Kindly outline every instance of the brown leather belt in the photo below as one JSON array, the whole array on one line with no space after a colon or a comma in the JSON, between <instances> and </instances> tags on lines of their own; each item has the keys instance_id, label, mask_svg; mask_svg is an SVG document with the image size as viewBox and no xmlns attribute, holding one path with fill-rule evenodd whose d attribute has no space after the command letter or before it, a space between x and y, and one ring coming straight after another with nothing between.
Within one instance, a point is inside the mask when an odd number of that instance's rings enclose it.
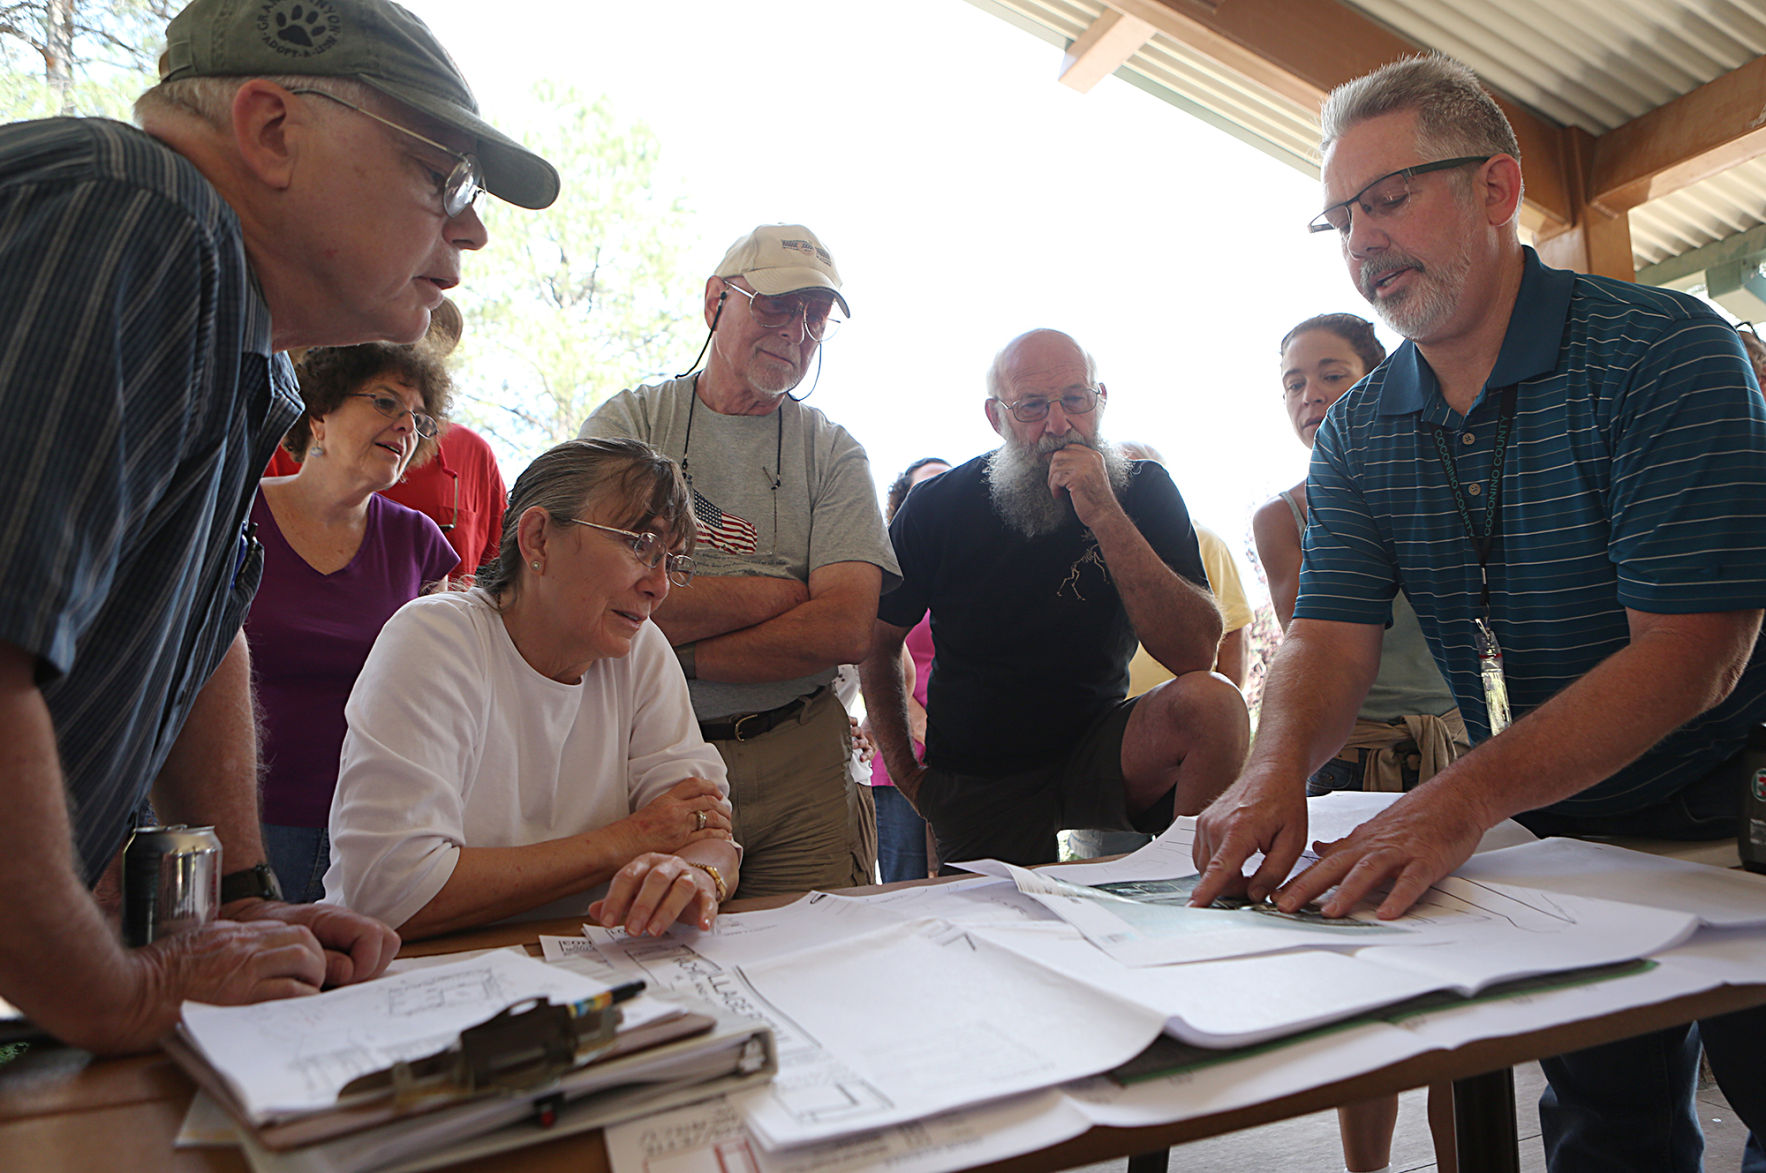
<instances>
[{"instance_id":1,"label":"brown leather belt","mask_svg":"<svg viewBox=\"0 0 1766 1173\"><path fill-rule=\"evenodd\" d=\"M728 717L718 720L699 723L702 736L708 741L732 740L738 742L752 740L770 731L782 723L795 718L828 690L824 687L808 695L796 698L776 708L765 711Z\"/></svg>"}]
</instances>

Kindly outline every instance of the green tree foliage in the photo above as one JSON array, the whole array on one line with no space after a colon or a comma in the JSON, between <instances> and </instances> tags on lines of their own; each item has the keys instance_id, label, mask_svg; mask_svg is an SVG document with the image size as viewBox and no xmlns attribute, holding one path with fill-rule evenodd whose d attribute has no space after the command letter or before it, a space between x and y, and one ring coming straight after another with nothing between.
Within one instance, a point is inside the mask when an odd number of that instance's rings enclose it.
<instances>
[{"instance_id":1,"label":"green tree foliage","mask_svg":"<svg viewBox=\"0 0 1766 1173\"><path fill-rule=\"evenodd\" d=\"M681 370L690 359L702 328L698 307L703 274L685 273L681 260L691 242L685 200L658 188L660 143L644 123L621 124L604 98L591 100L567 86L542 81L534 90L545 118L517 135L555 165L562 176L562 195L543 213L480 201L491 239L489 248L469 257L460 303L468 322L461 355L464 414L508 451L528 458L554 443L575 436L590 410L614 392Z\"/></svg>"},{"instance_id":2,"label":"green tree foliage","mask_svg":"<svg viewBox=\"0 0 1766 1173\"><path fill-rule=\"evenodd\" d=\"M0 78L0 122L65 114L98 115L126 119L133 100L156 80L156 59L164 40L164 26L184 0L0 0L0 59L5 66Z\"/></svg>"}]
</instances>

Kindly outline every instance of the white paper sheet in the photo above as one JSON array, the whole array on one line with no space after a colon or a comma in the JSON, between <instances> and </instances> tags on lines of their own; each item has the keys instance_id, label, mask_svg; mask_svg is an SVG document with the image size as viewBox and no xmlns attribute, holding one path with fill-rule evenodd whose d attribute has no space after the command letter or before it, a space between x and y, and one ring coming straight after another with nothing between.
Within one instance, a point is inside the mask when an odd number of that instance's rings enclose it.
<instances>
[{"instance_id":1,"label":"white paper sheet","mask_svg":"<svg viewBox=\"0 0 1766 1173\"><path fill-rule=\"evenodd\" d=\"M890 915L886 928L817 949L749 960L746 950L760 951L761 933L734 935L723 944L736 963L726 964L703 953L711 935L634 940L617 931L584 927L589 950L626 978L642 977L659 989L677 990L770 1023L778 1043L781 1070L771 1087L743 1102L756 1137L771 1147L802 1144L879 1128L961 1106L1048 1086L1108 1068L1138 1053L1163 1027L1163 1014L1097 992L939 922L907 922ZM821 915L844 917L850 914L829 907Z\"/></svg>"},{"instance_id":2,"label":"white paper sheet","mask_svg":"<svg viewBox=\"0 0 1766 1173\"><path fill-rule=\"evenodd\" d=\"M1195 875L1115 882L1117 887L1137 889L1128 896L1047 877L1044 872L989 862L1005 871L1027 895L1081 931L1095 946L1128 965L1157 965L1210 960L1297 948L1357 948L1378 939L1400 938L1417 930L1405 922L1380 922L1367 909L1333 921L1310 913L1290 916L1266 907L1231 910L1187 906Z\"/></svg>"},{"instance_id":3,"label":"white paper sheet","mask_svg":"<svg viewBox=\"0 0 1766 1173\"><path fill-rule=\"evenodd\" d=\"M1616 901L1650 908L1694 911L1703 925L1724 928L1766 925L1766 875L1681 861L1609 845L1553 837L1474 857L1455 874L1471 879L1487 879L1505 884Z\"/></svg>"},{"instance_id":4,"label":"white paper sheet","mask_svg":"<svg viewBox=\"0 0 1766 1173\"><path fill-rule=\"evenodd\" d=\"M1057 1088L943 1114L907 1125L787 1150L767 1151L747 1130L740 1112L723 1098L611 1127L605 1134L613 1173L860 1173L874 1169L896 1173L937 1173L984 1164L1059 1143L1085 1131L1092 1125L1086 1113Z\"/></svg>"},{"instance_id":5,"label":"white paper sheet","mask_svg":"<svg viewBox=\"0 0 1766 1173\"><path fill-rule=\"evenodd\" d=\"M850 898L878 908L888 909L908 919L936 918L958 925L996 924L1014 922L1047 921L1055 919L1046 909L1021 893L1009 879L977 876L938 884L904 888Z\"/></svg>"},{"instance_id":6,"label":"white paper sheet","mask_svg":"<svg viewBox=\"0 0 1766 1173\"><path fill-rule=\"evenodd\" d=\"M1328 951L1305 951L1158 967L1128 967L1103 954L1074 933L1064 935L1007 928L975 930L971 932L1042 966L1156 1009L1166 1018L1166 1033L1194 1045L1214 1048L1250 1045L1402 1001L1441 988L1437 978Z\"/></svg>"},{"instance_id":7,"label":"white paper sheet","mask_svg":"<svg viewBox=\"0 0 1766 1173\"><path fill-rule=\"evenodd\" d=\"M1112 1068L1142 1051L1164 1029L1163 1015L1042 967L1028 966L1009 952L964 933L936 932L910 924L826 948L742 967L755 989L841 1060L859 1077L838 1090L799 1082L783 1071L772 1087L744 1104L749 1126L768 1147L790 1146L924 1117L936 1112L1048 1086Z\"/></svg>"},{"instance_id":8,"label":"white paper sheet","mask_svg":"<svg viewBox=\"0 0 1766 1173\"><path fill-rule=\"evenodd\" d=\"M1159 966L1251 956L1297 948L1351 950L1373 962L1431 976L1437 986L1469 994L1491 983L1538 973L1631 959L1674 945L1691 934L1699 922L1693 914L1449 876L1430 889L1402 919L1378 921L1371 903L1345 919L1293 918L1269 911L1189 908L1186 901L1192 876L1115 885L1115 892L1083 887L1025 869L989 862L1012 877L1020 889L1079 930L1101 950L1128 966Z\"/></svg>"}]
</instances>

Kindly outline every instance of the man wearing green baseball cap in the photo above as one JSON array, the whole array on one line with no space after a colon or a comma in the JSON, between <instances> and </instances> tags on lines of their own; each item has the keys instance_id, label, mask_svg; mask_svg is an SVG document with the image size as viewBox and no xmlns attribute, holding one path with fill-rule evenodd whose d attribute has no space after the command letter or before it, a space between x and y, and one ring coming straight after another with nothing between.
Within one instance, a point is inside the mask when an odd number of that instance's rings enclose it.
<instances>
[{"instance_id":1,"label":"man wearing green baseball cap","mask_svg":"<svg viewBox=\"0 0 1766 1173\"><path fill-rule=\"evenodd\" d=\"M238 629L261 570L261 553L246 523L259 472L301 407L286 348L416 339L461 271L461 254L487 242L473 203L482 189L523 207L545 208L559 190L553 167L486 123L458 69L422 22L388 0L194 0L169 25L160 83L136 103L140 129L100 119L54 119L0 127L0 442L0 777L7 783L9 817L0 827L0 993L52 1034L95 1051L141 1050L173 1026L183 999L232 1003L295 995L378 975L399 944L389 928L336 907L284 905L263 862L248 651ZM137 949L124 949L92 893L151 797L157 821L213 825L224 849L221 919Z\"/></svg>"}]
</instances>

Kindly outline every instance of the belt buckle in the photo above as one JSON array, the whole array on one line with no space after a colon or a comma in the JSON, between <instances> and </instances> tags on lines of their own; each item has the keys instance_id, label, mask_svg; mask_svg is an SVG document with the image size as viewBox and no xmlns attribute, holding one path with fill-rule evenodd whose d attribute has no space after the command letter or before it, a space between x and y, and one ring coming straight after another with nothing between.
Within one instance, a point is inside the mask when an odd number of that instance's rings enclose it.
<instances>
[{"instance_id":1,"label":"belt buckle","mask_svg":"<svg viewBox=\"0 0 1766 1173\"><path fill-rule=\"evenodd\" d=\"M744 723L764 715L757 713L749 713L735 720L732 725L732 740L742 744L747 740L743 735L742 730Z\"/></svg>"}]
</instances>

